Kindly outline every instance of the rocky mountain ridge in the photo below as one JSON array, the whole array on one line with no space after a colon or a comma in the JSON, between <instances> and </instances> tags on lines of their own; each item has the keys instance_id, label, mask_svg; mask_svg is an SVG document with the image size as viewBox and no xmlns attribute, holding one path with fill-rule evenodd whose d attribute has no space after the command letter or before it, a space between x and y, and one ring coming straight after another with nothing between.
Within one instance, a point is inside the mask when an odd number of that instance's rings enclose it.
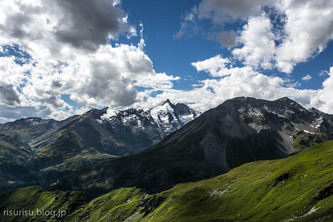
<instances>
[{"instance_id":1,"label":"rocky mountain ridge","mask_svg":"<svg viewBox=\"0 0 333 222\"><path fill-rule=\"evenodd\" d=\"M119 111L111 111L110 113L106 107L106 113L95 120L101 124L105 124L107 122L111 124L115 124L118 122L125 126L133 127L133 132L146 129L153 129L161 137L154 141L159 141L166 136L175 131L179 129L186 124L197 117L200 113L190 108L186 105L181 103L174 104L168 99L160 105L155 106L146 111L141 109L137 110L132 108L127 110Z\"/></svg>"},{"instance_id":2,"label":"rocky mountain ridge","mask_svg":"<svg viewBox=\"0 0 333 222\"><path fill-rule=\"evenodd\" d=\"M142 188L151 193L159 192L168 189L174 185L180 183L205 179L218 175L243 164L254 161L284 158L313 145L333 138L333 116L319 112L315 112L306 109L294 101L287 98L282 98L274 101L270 101L251 98L239 97L225 102L217 107L202 114L197 118L171 134L154 146L137 154L108 161L62 179L53 189L80 189L92 196L101 194L120 187L133 186Z\"/></svg>"}]
</instances>

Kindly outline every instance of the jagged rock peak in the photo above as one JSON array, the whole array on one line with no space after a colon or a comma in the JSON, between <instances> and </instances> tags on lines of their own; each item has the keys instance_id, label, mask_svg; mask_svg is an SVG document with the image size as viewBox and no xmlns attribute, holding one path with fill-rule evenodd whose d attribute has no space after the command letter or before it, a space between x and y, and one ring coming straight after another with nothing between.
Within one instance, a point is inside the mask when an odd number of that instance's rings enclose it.
<instances>
[{"instance_id":1,"label":"jagged rock peak","mask_svg":"<svg viewBox=\"0 0 333 222\"><path fill-rule=\"evenodd\" d=\"M274 101L278 101L291 102L296 102L288 97L283 97L281 98L280 98Z\"/></svg>"},{"instance_id":2,"label":"jagged rock peak","mask_svg":"<svg viewBox=\"0 0 333 222\"><path fill-rule=\"evenodd\" d=\"M313 107L312 107L308 109L309 111L314 113L323 114L323 112Z\"/></svg>"},{"instance_id":3,"label":"jagged rock peak","mask_svg":"<svg viewBox=\"0 0 333 222\"><path fill-rule=\"evenodd\" d=\"M227 100L223 103L220 105L225 105L229 104L233 106L238 105L236 106L250 105L263 107L261 106L265 105L269 105L267 104L274 105L283 107L287 106L296 107L301 109L305 109L300 104L293 100L287 97L283 97L273 101L266 100L262 99L258 99L251 97L238 97L231 99Z\"/></svg>"},{"instance_id":4,"label":"jagged rock peak","mask_svg":"<svg viewBox=\"0 0 333 222\"><path fill-rule=\"evenodd\" d=\"M22 118L18 120L14 121L14 123L18 123L31 125L35 125L44 124L55 120L49 119L43 119L39 117L28 117L26 118Z\"/></svg>"},{"instance_id":5,"label":"jagged rock peak","mask_svg":"<svg viewBox=\"0 0 333 222\"><path fill-rule=\"evenodd\" d=\"M108 109L108 107L106 107L102 109L98 109L94 108L88 111L81 116L81 117L86 118L91 118L89 117L93 118L98 119L101 118L99 117L107 113Z\"/></svg>"},{"instance_id":6,"label":"jagged rock peak","mask_svg":"<svg viewBox=\"0 0 333 222\"><path fill-rule=\"evenodd\" d=\"M167 103L174 105L172 104L174 103L170 103L172 102L168 99L165 101L164 101L163 105Z\"/></svg>"},{"instance_id":7,"label":"jagged rock peak","mask_svg":"<svg viewBox=\"0 0 333 222\"><path fill-rule=\"evenodd\" d=\"M126 110L120 111L118 112L118 114L123 115L127 116L125 115L135 114L142 113L143 111L142 109L138 109L138 110L134 108L131 108Z\"/></svg>"}]
</instances>

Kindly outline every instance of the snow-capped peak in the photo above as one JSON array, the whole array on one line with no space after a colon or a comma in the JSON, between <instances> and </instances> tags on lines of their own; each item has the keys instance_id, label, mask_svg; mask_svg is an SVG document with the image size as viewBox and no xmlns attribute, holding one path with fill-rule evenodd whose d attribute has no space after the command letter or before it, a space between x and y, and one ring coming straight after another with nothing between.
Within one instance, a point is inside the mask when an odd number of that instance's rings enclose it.
<instances>
[{"instance_id":1,"label":"snow-capped peak","mask_svg":"<svg viewBox=\"0 0 333 222\"><path fill-rule=\"evenodd\" d=\"M99 112L99 115L94 115L95 120L100 124L104 124L108 123L113 128L118 128L121 126L128 127L132 131L138 132L141 131L147 131L154 129L160 136L162 138L176 130L179 129L186 124L197 117L198 115L194 110L190 108L185 104L179 103L174 105L169 99L157 106L153 107L147 111L140 109L138 110L133 108L121 111L115 111L107 107L103 109L103 112ZM92 111L88 112L91 113Z\"/></svg>"},{"instance_id":2,"label":"snow-capped peak","mask_svg":"<svg viewBox=\"0 0 333 222\"><path fill-rule=\"evenodd\" d=\"M175 105L168 99L161 105L159 105L152 108L149 111L150 114L155 121L165 132L170 133L180 128L187 123L197 117L197 115L195 111L187 106L187 105L180 103L179 103Z\"/></svg>"}]
</instances>

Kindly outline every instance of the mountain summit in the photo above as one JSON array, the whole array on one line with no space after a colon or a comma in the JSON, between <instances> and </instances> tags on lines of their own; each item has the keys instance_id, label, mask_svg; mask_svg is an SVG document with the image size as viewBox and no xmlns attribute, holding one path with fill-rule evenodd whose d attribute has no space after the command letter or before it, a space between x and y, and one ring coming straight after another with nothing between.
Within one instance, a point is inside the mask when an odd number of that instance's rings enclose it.
<instances>
[{"instance_id":1,"label":"mountain summit","mask_svg":"<svg viewBox=\"0 0 333 222\"><path fill-rule=\"evenodd\" d=\"M198 116L197 112L190 108L186 105L182 103L178 103L175 105L171 103L169 99L167 99L162 105L153 107L148 111L149 113L158 125L165 133L165 134L169 134L174 131L181 128L183 126L187 123L194 119Z\"/></svg>"},{"instance_id":2,"label":"mountain summit","mask_svg":"<svg viewBox=\"0 0 333 222\"><path fill-rule=\"evenodd\" d=\"M127 110L114 112L105 108L105 113L95 120L102 125L109 125L114 131L118 133L118 137L125 141L131 141L133 138L137 138L133 145L136 144L138 152L160 141L166 136L179 129L198 116L197 112L190 108L186 104L180 103L174 104L168 99L160 105L155 106L146 111L141 109L137 110L132 108ZM144 140L148 142L143 143L138 140Z\"/></svg>"}]
</instances>

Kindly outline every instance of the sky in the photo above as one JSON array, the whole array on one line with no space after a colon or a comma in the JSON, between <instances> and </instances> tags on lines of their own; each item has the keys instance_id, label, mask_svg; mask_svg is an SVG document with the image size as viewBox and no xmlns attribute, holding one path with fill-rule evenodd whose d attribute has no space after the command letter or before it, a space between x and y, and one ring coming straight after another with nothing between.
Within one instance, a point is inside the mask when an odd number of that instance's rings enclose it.
<instances>
[{"instance_id":1,"label":"sky","mask_svg":"<svg viewBox=\"0 0 333 222\"><path fill-rule=\"evenodd\" d=\"M61 120L73 115L81 114L92 108L108 107L113 110L122 110L132 107L146 110L169 99L174 103L185 103L194 109L203 112L220 104L228 99L243 96L272 100L287 96L308 108L313 107L333 115L333 0L189 0L184 1L174 0L83 0L79 1L69 0L1 0L0 7L0 123L27 117L51 118Z\"/></svg>"}]
</instances>

